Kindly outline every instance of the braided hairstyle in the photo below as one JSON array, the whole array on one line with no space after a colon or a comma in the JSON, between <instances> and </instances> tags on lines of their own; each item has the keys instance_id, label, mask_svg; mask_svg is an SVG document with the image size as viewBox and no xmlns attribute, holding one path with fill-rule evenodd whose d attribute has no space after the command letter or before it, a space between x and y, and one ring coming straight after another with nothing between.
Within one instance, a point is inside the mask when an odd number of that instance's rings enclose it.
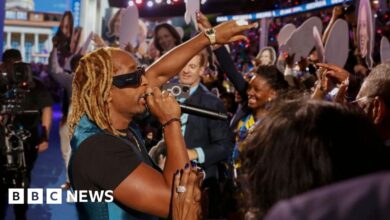
<instances>
[{"instance_id":1,"label":"braided hairstyle","mask_svg":"<svg viewBox=\"0 0 390 220\"><path fill-rule=\"evenodd\" d=\"M115 135L121 135L122 133L114 128L110 116L109 102L110 98L110 93L112 82L112 78L114 74L114 67L112 59L112 52L120 49L112 48L101 48L84 56L80 61L73 80L72 89L71 113L69 119L69 130L71 135L73 135L74 130L80 119L84 114L100 128L109 132Z\"/></svg>"}]
</instances>

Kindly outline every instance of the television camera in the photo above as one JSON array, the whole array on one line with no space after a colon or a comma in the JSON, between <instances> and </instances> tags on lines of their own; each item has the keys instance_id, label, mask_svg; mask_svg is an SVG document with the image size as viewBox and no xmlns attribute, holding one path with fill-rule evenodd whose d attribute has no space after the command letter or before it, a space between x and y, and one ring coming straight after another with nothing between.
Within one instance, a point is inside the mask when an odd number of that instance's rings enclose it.
<instances>
[{"instance_id":1,"label":"television camera","mask_svg":"<svg viewBox=\"0 0 390 220\"><path fill-rule=\"evenodd\" d=\"M18 115L27 114L37 114L38 110L30 110L24 109L22 104L30 88L33 86L32 73L30 64L19 62L13 64L10 72L2 72L0 78L0 165L1 181L0 183L9 188L26 188L29 184L29 179L27 175L27 171L25 149L26 140L31 134L14 120Z\"/></svg>"}]
</instances>

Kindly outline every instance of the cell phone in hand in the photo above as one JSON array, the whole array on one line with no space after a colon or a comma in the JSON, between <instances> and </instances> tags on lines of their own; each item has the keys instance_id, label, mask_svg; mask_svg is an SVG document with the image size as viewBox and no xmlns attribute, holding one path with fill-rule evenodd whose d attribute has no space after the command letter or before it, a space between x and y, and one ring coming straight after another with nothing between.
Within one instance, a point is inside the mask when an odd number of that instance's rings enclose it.
<instances>
[{"instance_id":1,"label":"cell phone in hand","mask_svg":"<svg viewBox=\"0 0 390 220\"><path fill-rule=\"evenodd\" d=\"M180 99L183 98L187 99L190 95L190 86L176 83L168 83L163 85L163 90L170 92L176 99Z\"/></svg>"}]
</instances>

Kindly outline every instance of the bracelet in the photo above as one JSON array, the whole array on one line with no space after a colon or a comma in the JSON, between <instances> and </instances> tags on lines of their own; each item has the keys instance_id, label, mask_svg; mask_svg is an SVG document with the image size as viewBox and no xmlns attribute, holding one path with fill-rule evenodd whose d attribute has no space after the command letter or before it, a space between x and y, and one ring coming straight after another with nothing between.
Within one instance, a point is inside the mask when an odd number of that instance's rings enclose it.
<instances>
[{"instance_id":1,"label":"bracelet","mask_svg":"<svg viewBox=\"0 0 390 220\"><path fill-rule=\"evenodd\" d=\"M163 129L170 124L175 121L179 122L181 126L181 119L179 118L173 118L167 121L167 122L162 125L162 129Z\"/></svg>"}]
</instances>

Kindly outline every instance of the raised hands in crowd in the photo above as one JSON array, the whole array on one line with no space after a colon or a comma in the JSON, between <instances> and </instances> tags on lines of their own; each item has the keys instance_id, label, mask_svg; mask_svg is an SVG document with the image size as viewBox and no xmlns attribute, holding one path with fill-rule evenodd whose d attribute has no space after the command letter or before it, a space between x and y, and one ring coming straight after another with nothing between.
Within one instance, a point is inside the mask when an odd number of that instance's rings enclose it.
<instances>
[{"instance_id":1,"label":"raised hands in crowd","mask_svg":"<svg viewBox=\"0 0 390 220\"><path fill-rule=\"evenodd\" d=\"M98 34L91 33L94 51L86 54L78 54L91 46L78 47L81 30L75 33L71 43L73 51L64 46L59 37L53 37L53 49L49 58L49 75L65 89L74 111L70 121L65 113L60 129L65 129L67 119L74 137L79 133L75 132L85 116L99 129L119 137L115 132L126 129L146 108L162 126L165 154L156 156L161 160L158 169L141 157L139 165L129 172L125 171L113 189L115 199L125 206L139 213L161 217L170 217L174 220L197 220L207 218L203 184L207 174L190 159L201 165L205 162L199 162L199 153L184 142L183 116L178 102L172 94L159 88L183 70L189 62L205 48L210 46L218 64L214 71L206 70L199 75L206 86L219 80L234 85L225 90L239 94L242 98L226 129L234 133L234 149L229 151L229 161L222 161L230 166L227 175L232 181L232 187L242 201L235 199L233 209L240 218L251 216L255 219L263 219L271 207L279 201L339 181L390 168L382 156L388 155L385 145L390 147L390 63L383 63L370 70L358 54L350 54L351 61L342 66L309 59L312 52L294 63L295 53L282 52L277 56L277 48L268 47L272 50L273 61L263 65L259 60L247 61L250 66L249 73L241 73L235 60L224 45L237 41L250 42L244 32L256 27L257 23L241 24L234 20L221 23L213 27L205 15L198 11L196 18L200 32L188 41L161 52L152 42L142 54L138 53L140 46L127 43L123 49L117 49ZM337 19L344 19L346 11L341 5L333 8L329 24L322 36L322 44L327 43L332 28ZM104 113L110 112L110 119L101 120L90 111L97 102L105 106ZM132 74L137 75L134 85L121 87L110 82ZM100 103L99 98L84 89L94 83L95 89L107 86L105 99ZM78 175L72 184L75 189L81 189L84 177L80 166L72 170ZM63 149L63 157L67 164L70 158L70 145ZM359 147L357 157L348 157L354 151L348 143L353 143ZM47 140L37 145L38 152L44 152L48 146ZM137 57L144 64L151 64L140 72ZM132 112L135 102L140 105L136 113ZM126 95L133 97L137 96L137 100L122 99ZM101 69L102 64L94 61L101 59L107 69ZM114 128L113 123L124 125L120 129ZM73 164L83 165L83 160L79 159ZM346 123L359 125L350 128ZM137 135L133 135L134 141L138 144ZM101 76L106 85L97 80ZM362 135L352 141L355 134ZM82 142L77 144L77 150L82 146ZM66 131L68 144L70 134ZM129 197L129 193L140 197ZM106 169L108 174L114 171ZM140 184L146 189L139 189ZM356 110L353 104L361 109ZM218 182L218 187L224 184ZM331 127L338 124L338 128ZM187 150L193 154L188 155Z\"/></svg>"}]
</instances>

